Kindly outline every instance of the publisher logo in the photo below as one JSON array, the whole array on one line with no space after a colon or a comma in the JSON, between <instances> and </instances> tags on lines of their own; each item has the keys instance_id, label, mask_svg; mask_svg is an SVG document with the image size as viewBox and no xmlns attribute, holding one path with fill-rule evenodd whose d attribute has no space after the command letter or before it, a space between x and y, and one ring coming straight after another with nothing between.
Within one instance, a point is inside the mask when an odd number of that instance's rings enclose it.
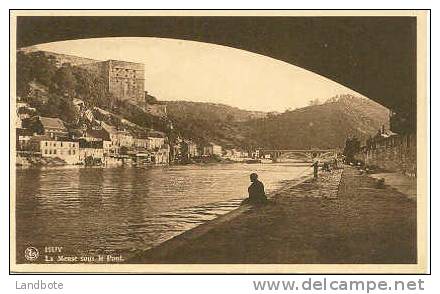
<instances>
[{"instance_id":1,"label":"publisher logo","mask_svg":"<svg viewBox=\"0 0 440 294\"><path fill-rule=\"evenodd\" d=\"M25 258L29 261L35 261L39 256L39 250L34 247L27 247L24 253L25 254Z\"/></svg>"}]
</instances>

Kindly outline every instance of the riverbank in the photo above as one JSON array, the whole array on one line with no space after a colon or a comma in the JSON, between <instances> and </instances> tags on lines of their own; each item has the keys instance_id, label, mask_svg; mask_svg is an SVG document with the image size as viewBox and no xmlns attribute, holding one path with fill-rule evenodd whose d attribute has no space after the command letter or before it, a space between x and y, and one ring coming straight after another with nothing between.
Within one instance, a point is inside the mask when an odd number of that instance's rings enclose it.
<instances>
[{"instance_id":1,"label":"riverbank","mask_svg":"<svg viewBox=\"0 0 440 294\"><path fill-rule=\"evenodd\" d=\"M149 250L138 254L127 262L132 263L196 263L229 264L233 263L252 264L264 263L307 264L368 263L385 264L416 263L416 202L394 189L387 187L378 187L377 180L367 175L361 175L354 167L346 167L342 170L336 170L330 173L323 173L318 181L308 180L298 185L293 183L271 195L270 203L262 207L243 206L232 212L184 233Z\"/></svg>"},{"instance_id":2,"label":"riverbank","mask_svg":"<svg viewBox=\"0 0 440 294\"><path fill-rule=\"evenodd\" d=\"M162 162L158 163L150 161L149 162L143 161L139 161L139 162L132 158L126 157L114 158L116 157L107 157L91 159L88 163L84 161L76 160L73 162L68 162L58 157L43 157L40 155L36 155L29 152L28 153L22 152L22 154L17 153L15 160L15 165L18 167L42 167L75 166L97 166L105 168L107 167L128 166L138 166L142 167L149 166L161 166L166 165L173 166L197 164L197 165L206 164L223 164L246 163L245 159L239 161L228 158L218 157L216 156L200 157L184 160L168 162Z\"/></svg>"}]
</instances>

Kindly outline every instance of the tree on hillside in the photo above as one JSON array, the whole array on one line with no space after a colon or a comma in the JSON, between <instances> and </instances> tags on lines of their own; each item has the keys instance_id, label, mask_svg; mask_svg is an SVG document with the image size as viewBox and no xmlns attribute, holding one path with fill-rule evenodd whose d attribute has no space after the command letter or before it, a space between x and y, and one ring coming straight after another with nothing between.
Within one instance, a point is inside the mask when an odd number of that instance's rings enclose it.
<instances>
[{"instance_id":1,"label":"tree on hillside","mask_svg":"<svg viewBox=\"0 0 440 294\"><path fill-rule=\"evenodd\" d=\"M32 69L32 78L36 80L39 83L45 86L49 87L52 85L52 81L56 71L57 71L56 62L52 56L46 56L43 52L39 51L35 52L29 54L29 58Z\"/></svg>"},{"instance_id":2,"label":"tree on hillside","mask_svg":"<svg viewBox=\"0 0 440 294\"><path fill-rule=\"evenodd\" d=\"M85 69L78 67L73 67L73 73L77 81L75 90L78 97L85 101L88 104L92 106L96 106L108 109L111 105L112 100L112 96L109 92L105 81L102 77L95 74Z\"/></svg>"},{"instance_id":3,"label":"tree on hillside","mask_svg":"<svg viewBox=\"0 0 440 294\"><path fill-rule=\"evenodd\" d=\"M146 90L145 92L145 96L144 96L145 98L145 102L148 104L158 104L158 99L155 97L151 95L150 96Z\"/></svg>"},{"instance_id":4,"label":"tree on hillside","mask_svg":"<svg viewBox=\"0 0 440 294\"><path fill-rule=\"evenodd\" d=\"M51 90L56 93L60 95L69 97L73 98L75 95L75 90L77 82L75 77L73 73L73 70L70 64L65 64L56 71L53 80L52 88Z\"/></svg>"},{"instance_id":5,"label":"tree on hillside","mask_svg":"<svg viewBox=\"0 0 440 294\"><path fill-rule=\"evenodd\" d=\"M309 106L313 106L320 105L321 103L319 99L317 98L315 99L311 99L309 102Z\"/></svg>"},{"instance_id":6,"label":"tree on hillside","mask_svg":"<svg viewBox=\"0 0 440 294\"><path fill-rule=\"evenodd\" d=\"M334 96L330 98L329 98L323 103L335 103L339 101L339 95L335 95L337 96Z\"/></svg>"},{"instance_id":7,"label":"tree on hillside","mask_svg":"<svg viewBox=\"0 0 440 294\"><path fill-rule=\"evenodd\" d=\"M27 54L21 51L17 53L16 67L17 95L21 97L26 100L29 92L31 82L34 81L44 86L48 87L52 86L52 80L57 69L55 63L54 59L47 56L42 52L35 52Z\"/></svg>"},{"instance_id":8,"label":"tree on hillside","mask_svg":"<svg viewBox=\"0 0 440 294\"><path fill-rule=\"evenodd\" d=\"M49 117L56 117L60 118L65 121L72 124L76 124L78 121L78 113L72 101L69 97L65 97L54 94L50 94L47 102L38 104L37 107L41 115Z\"/></svg>"},{"instance_id":9,"label":"tree on hillside","mask_svg":"<svg viewBox=\"0 0 440 294\"><path fill-rule=\"evenodd\" d=\"M27 95L29 91L29 85L33 78L32 75L32 67L30 61L28 57L25 53L21 52L17 52L16 63L16 85L17 95L26 98Z\"/></svg>"}]
</instances>

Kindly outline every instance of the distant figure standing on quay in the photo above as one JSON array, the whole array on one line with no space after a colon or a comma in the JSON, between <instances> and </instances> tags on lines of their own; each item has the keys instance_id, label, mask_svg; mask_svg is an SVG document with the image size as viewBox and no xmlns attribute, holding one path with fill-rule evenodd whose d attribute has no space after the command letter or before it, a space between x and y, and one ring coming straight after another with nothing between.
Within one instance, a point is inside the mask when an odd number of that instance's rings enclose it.
<instances>
[{"instance_id":1,"label":"distant figure standing on quay","mask_svg":"<svg viewBox=\"0 0 440 294\"><path fill-rule=\"evenodd\" d=\"M312 165L311 166L313 167L314 171L314 179L317 179L318 177L318 169L319 163L317 159L316 159Z\"/></svg>"},{"instance_id":2,"label":"distant figure standing on quay","mask_svg":"<svg viewBox=\"0 0 440 294\"><path fill-rule=\"evenodd\" d=\"M334 158L334 163L333 161L334 167L334 169L337 169L338 167L338 162L337 158Z\"/></svg>"},{"instance_id":3,"label":"distant figure standing on quay","mask_svg":"<svg viewBox=\"0 0 440 294\"><path fill-rule=\"evenodd\" d=\"M249 198L248 202L250 203L261 204L266 202L267 198L264 190L264 186L262 182L258 180L258 176L256 173L252 173L250 176L251 185L248 188Z\"/></svg>"}]
</instances>

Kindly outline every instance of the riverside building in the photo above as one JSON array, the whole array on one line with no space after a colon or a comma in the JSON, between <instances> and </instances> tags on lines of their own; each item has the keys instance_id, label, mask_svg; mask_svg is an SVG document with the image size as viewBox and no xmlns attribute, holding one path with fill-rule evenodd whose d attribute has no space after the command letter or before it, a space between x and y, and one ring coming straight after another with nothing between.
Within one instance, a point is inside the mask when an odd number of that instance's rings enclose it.
<instances>
[{"instance_id":1,"label":"riverside building","mask_svg":"<svg viewBox=\"0 0 440 294\"><path fill-rule=\"evenodd\" d=\"M67 139L61 141L52 139L48 136L44 135L33 136L30 140L30 149L34 152L41 155L42 158L58 158L64 161L68 164L76 164L80 163L79 142L72 141Z\"/></svg>"}]
</instances>

